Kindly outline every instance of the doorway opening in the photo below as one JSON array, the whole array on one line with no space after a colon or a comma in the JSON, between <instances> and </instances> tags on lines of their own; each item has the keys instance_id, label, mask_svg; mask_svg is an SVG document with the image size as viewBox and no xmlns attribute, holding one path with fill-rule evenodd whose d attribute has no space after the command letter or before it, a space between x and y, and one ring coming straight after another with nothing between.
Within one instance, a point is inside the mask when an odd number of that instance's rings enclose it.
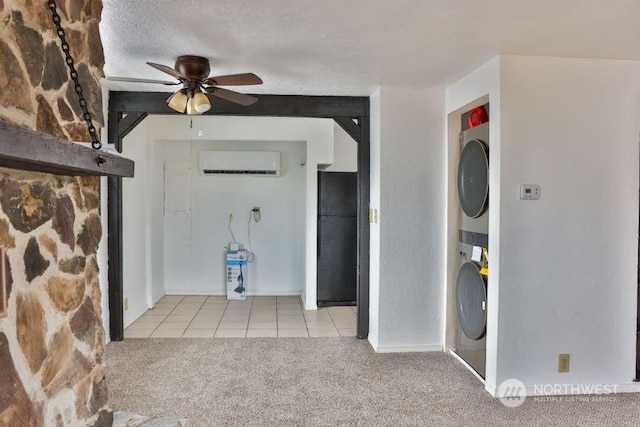
<instances>
[{"instance_id":1,"label":"doorway opening","mask_svg":"<svg viewBox=\"0 0 640 427\"><path fill-rule=\"evenodd\" d=\"M368 216L369 194L369 99L365 97L320 97L265 95L254 95L260 100L250 107L240 107L232 103L218 102L215 111L211 111L205 115L327 118L332 119L350 136L357 142L358 183L357 226L357 338L367 338L368 332L369 282L368 278L369 262L369 235ZM121 179L110 179L108 191L109 230L109 302L111 339L116 341L124 339L123 260L123 224L129 219L123 216L122 204L123 188ZM123 138L150 114L176 114L164 104L165 93L157 93L111 92L110 96L109 111L109 141L114 143L118 152L123 150Z\"/></svg>"}]
</instances>

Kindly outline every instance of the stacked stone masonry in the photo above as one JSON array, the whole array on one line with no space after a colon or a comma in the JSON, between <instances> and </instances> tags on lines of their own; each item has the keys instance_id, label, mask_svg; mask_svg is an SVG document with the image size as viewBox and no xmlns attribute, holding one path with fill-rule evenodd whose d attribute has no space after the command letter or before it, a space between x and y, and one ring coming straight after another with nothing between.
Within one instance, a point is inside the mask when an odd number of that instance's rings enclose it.
<instances>
[{"instance_id":1,"label":"stacked stone masonry","mask_svg":"<svg viewBox=\"0 0 640 427\"><path fill-rule=\"evenodd\" d=\"M0 99L0 117L7 121L63 139L86 142L91 140L71 81L46 0L0 0ZM58 8L87 102L96 126L103 126L101 91L99 81L103 74L104 57L99 32L99 24L102 7L101 0L57 0Z\"/></svg>"},{"instance_id":2,"label":"stacked stone masonry","mask_svg":"<svg viewBox=\"0 0 640 427\"><path fill-rule=\"evenodd\" d=\"M102 234L100 215L100 187L98 178L59 176L0 168L0 245L6 248L6 277L8 289L8 316L0 321L0 426L111 426L112 415L107 406L104 354L105 334L101 319L101 296L96 251ZM91 141L85 124L45 0L0 0L0 119L67 140ZM102 5L100 0L57 0L58 8L76 66L96 127L103 126L101 90L99 86L104 60L99 28Z\"/></svg>"}]
</instances>

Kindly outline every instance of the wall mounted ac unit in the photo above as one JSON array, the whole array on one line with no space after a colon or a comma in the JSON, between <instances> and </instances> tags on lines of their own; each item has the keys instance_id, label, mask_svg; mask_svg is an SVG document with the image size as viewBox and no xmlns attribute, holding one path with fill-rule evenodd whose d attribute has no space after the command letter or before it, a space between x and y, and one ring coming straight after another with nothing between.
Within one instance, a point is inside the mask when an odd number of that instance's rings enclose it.
<instances>
[{"instance_id":1,"label":"wall mounted ac unit","mask_svg":"<svg viewBox=\"0 0 640 427\"><path fill-rule=\"evenodd\" d=\"M203 174L208 175L248 175L271 176L280 176L280 152L269 152L265 151L261 152L251 151L202 151L200 154L200 169Z\"/></svg>"}]
</instances>

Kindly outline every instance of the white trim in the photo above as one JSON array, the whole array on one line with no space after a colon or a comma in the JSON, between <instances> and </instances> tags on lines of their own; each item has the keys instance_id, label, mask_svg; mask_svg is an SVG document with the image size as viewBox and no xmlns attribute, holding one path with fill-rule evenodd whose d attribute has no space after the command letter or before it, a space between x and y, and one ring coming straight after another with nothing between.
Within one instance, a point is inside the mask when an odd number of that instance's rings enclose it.
<instances>
[{"instance_id":1,"label":"white trim","mask_svg":"<svg viewBox=\"0 0 640 427\"><path fill-rule=\"evenodd\" d=\"M620 393L636 393L640 392L640 382L634 382L632 383L623 383L615 384L618 386L617 391Z\"/></svg>"},{"instance_id":2,"label":"white trim","mask_svg":"<svg viewBox=\"0 0 640 427\"><path fill-rule=\"evenodd\" d=\"M495 385L491 385L489 384L485 381L483 381L485 386L485 391L486 391L493 397L497 397L497 388Z\"/></svg>"},{"instance_id":3,"label":"white trim","mask_svg":"<svg viewBox=\"0 0 640 427\"><path fill-rule=\"evenodd\" d=\"M301 298L302 300L302 296L301 293L295 293L284 291L272 291L274 292L269 291L265 292L261 291L261 292L257 294L253 292L249 291L248 294L250 296L296 296Z\"/></svg>"},{"instance_id":4,"label":"white trim","mask_svg":"<svg viewBox=\"0 0 640 427\"><path fill-rule=\"evenodd\" d=\"M495 394L487 389L487 385L485 379L480 376L469 364L452 349L451 350L450 348L449 353L451 355L466 367L473 375L477 377L480 382L485 385L485 389L491 393L493 397Z\"/></svg>"},{"instance_id":5,"label":"white trim","mask_svg":"<svg viewBox=\"0 0 640 427\"><path fill-rule=\"evenodd\" d=\"M124 323L124 328L122 329L126 329L128 327L139 318L146 312L151 308L144 306L133 315L132 315L127 316L128 312L126 311L125 310ZM127 322L127 317L128 317L130 316L131 320Z\"/></svg>"},{"instance_id":6,"label":"white trim","mask_svg":"<svg viewBox=\"0 0 640 427\"><path fill-rule=\"evenodd\" d=\"M162 295L160 296L153 301L153 303L151 307L151 309L154 308L157 303L161 300L164 295Z\"/></svg>"},{"instance_id":7,"label":"white trim","mask_svg":"<svg viewBox=\"0 0 640 427\"><path fill-rule=\"evenodd\" d=\"M409 345L381 345L373 346L372 342L372 346L375 352L380 353L398 353L421 352L443 352L443 345L439 344Z\"/></svg>"},{"instance_id":8,"label":"white trim","mask_svg":"<svg viewBox=\"0 0 640 427\"><path fill-rule=\"evenodd\" d=\"M375 352L378 347L379 347L378 339L377 335L374 336L373 334L369 333L367 340L368 340L370 345Z\"/></svg>"},{"instance_id":9,"label":"white trim","mask_svg":"<svg viewBox=\"0 0 640 427\"><path fill-rule=\"evenodd\" d=\"M212 291L186 290L165 290L165 295L174 296L172 295L201 296L226 296L227 292L223 293ZM256 294L251 292L247 292L249 296L296 296L301 297L300 293L283 292L260 292L260 294Z\"/></svg>"}]
</instances>

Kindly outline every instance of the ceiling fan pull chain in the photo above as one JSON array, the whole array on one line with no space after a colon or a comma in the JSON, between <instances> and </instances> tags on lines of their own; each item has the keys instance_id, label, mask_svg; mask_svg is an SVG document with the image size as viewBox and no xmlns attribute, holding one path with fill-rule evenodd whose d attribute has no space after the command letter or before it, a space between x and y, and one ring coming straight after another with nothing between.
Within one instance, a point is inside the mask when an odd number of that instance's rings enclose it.
<instances>
[{"instance_id":1,"label":"ceiling fan pull chain","mask_svg":"<svg viewBox=\"0 0 640 427\"><path fill-rule=\"evenodd\" d=\"M64 30L61 25L61 19L57 11L57 6L55 0L48 0L48 6L52 14L52 19L56 28L56 32L59 37L61 44L61 48L65 55L65 61L69 69L69 74L73 82L75 91L77 95L80 106L82 110L83 118L86 121L92 140L91 146L98 151L102 146L102 145L98 138L96 129L93 124L91 115L88 109L88 105L83 93L83 89L80 83L73 59L70 52L70 48L66 38Z\"/></svg>"}]
</instances>

